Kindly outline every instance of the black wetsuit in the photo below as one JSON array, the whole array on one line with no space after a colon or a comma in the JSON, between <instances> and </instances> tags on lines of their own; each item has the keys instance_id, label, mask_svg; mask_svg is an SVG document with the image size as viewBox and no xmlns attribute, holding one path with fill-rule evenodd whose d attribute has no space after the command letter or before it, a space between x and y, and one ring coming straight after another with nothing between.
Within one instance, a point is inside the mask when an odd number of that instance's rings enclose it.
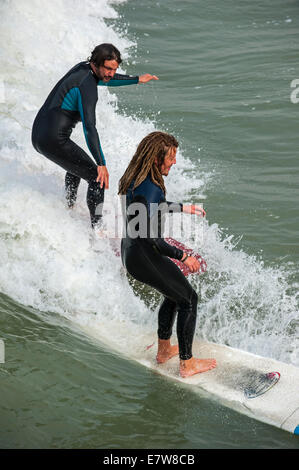
<instances>
[{"instance_id":1,"label":"black wetsuit","mask_svg":"<svg viewBox=\"0 0 299 470\"><path fill-rule=\"evenodd\" d=\"M104 188L100 189L100 183L96 183L97 173L97 165L105 165L105 160L96 128L95 108L98 99L97 86L118 86L134 84L138 84L139 78L126 75L115 74L113 79L105 83L94 74L88 62L81 62L75 66L59 81L51 92L37 115L32 128L32 142L35 149L67 171L65 182L69 207L71 207L75 201L81 177L88 182L87 203L90 213L93 227L100 220L101 214L100 205L104 199ZM79 121L82 121L86 142L95 162L91 159L85 151L73 142L70 138L73 129Z\"/></svg>"},{"instance_id":2,"label":"black wetsuit","mask_svg":"<svg viewBox=\"0 0 299 470\"><path fill-rule=\"evenodd\" d=\"M163 230L163 217L158 217L157 204L165 203L174 213L182 210L182 205L166 202L162 189L153 183L149 175L134 191L132 183L126 195L126 207L124 212L126 224L126 231L122 239L121 248L121 255L123 264L127 270L135 279L156 289L165 297L160 307L158 317L158 338L163 339L169 339L172 333L172 329L177 312L177 331L180 359L185 360L192 358L192 345L196 322L197 308L197 294L180 270L169 258L182 259L183 251L166 243L162 236ZM138 220L138 212L134 203L141 203L147 212L147 236L132 237L132 232L130 228L130 223L135 227L134 220ZM156 216L156 220L151 234L149 230L150 225Z\"/></svg>"}]
</instances>

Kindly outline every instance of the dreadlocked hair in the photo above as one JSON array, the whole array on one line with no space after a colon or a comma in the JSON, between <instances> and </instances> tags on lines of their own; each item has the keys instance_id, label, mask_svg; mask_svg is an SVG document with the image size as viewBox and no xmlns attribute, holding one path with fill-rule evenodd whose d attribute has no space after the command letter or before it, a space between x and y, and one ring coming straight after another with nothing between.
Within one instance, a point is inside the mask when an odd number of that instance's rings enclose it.
<instances>
[{"instance_id":1,"label":"dreadlocked hair","mask_svg":"<svg viewBox=\"0 0 299 470\"><path fill-rule=\"evenodd\" d=\"M150 174L152 181L162 188L165 196L166 192L163 178L161 172L161 167L169 148L173 147L178 148L178 142L175 137L166 133L158 131L155 131L146 136L139 144L135 153L119 182L119 190L118 194L126 194L133 179L134 182L133 190L143 182L147 177Z\"/></svg>"}]
</instances>

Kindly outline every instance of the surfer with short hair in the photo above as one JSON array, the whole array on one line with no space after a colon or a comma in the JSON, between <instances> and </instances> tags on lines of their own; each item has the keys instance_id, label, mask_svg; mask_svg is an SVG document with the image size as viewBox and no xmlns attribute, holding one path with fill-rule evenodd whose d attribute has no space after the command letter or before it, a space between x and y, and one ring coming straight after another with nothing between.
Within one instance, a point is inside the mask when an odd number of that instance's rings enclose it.
<instances>
[{"instance_id":1,"label":"surfer with short hair","mask_svg":"<svg viewBox=\"0 0 299 470\"><path fill-rule=\"evenodd\" d=\"M204 216L205 212L199 205L190 205L176 204L166 201L165 197L166 193L163 177L168 175L171 168L176 162L176 155L178 144L177 140L173 136L163 132L155 131L146 136L140 143L125 172L119 182L119 195L125 196L124 212L125 222L125 232L122 238L121 247L121 254L122 262L128 273L139 281L152 287L165 296L158 313L158 349L156 359L158 363L163 363L179 353L180 365L180 376L186 377L213 369L216 365L216 359L202 359L194 358L192 354L192 346L196 322L198 297L196 292L177 266L169 258L180 260L188 266L191 272L197 272L200 268L200 263L194 256L189 256L180 249L167 243L163 237L163 219L156 210L161 204L169 208L173 212L184 212ZM178 345L171 345L170 338L177 313L177 329ZM136 211L147 216L139 219L136 225ZM138 226L138 233L133 233L134 225Z\"/></svg>"},{"instance_id":2,"label":"surfer with short hair","mask_svg":"<svg viewBox=\"0 0 299 470\"><path fill-rule=\"evenodd\" d=\"M98 98L97 86L121 86L142 83L146 83L151 80L159 80L156 76L148 74L135 77L116 73L118 67L122 61L119 50L113 44L104 43L95 47L89 59L76 65L55 85L35 119L32 130L32 142L35 149L43 155L66 170L65 183L66 197L69 208L74 206L81 177L88 182L87 203L93 228L100 222L102 215L101 211L104 198L104 190L109 188L109 175L96 127L95 109ZM80 147L73 142L70 138L73 129L79 121L82 121L86 142L90 152L96 162Z\"/></svg>"}]
</instances>

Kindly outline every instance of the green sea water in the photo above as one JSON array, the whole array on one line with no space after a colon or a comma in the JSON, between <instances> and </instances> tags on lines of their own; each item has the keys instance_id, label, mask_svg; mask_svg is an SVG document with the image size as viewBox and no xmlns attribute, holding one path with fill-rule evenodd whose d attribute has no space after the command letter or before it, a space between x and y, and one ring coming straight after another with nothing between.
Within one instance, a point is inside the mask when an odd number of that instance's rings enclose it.
<instances>
[{"instance_id":1,"label":"green sea water","mask_svg":"<svg viewBox=\"0 0 299 470\"><path fill-rule=\"evenodd\" d=\"M297 56L298 28L298 3L290 0L269 2L170 0L153 1L130 0L111 5L116 13L105 19L105 30L100 14L91 15L107 3L93 1L85 7L90 23L87 28L99 28L101 40L118 41L127 51L123 67L129 74L154 73L160 80L137 89L113 90L111 100L118 100L115 114L105 103L107 123L116 127L113 131L102 129L104 147L120 140L131 150L151 126L173 133L179 139L184 178L180 184L180 172L168 177L169 188L186 200L203 203L207 213L204 248L210 270L202 280L195 283L201 293L198 336L299 365L298 277L299 179L297 152L299 103L293 103L291 81L299 77ZM104 256L96 265L90 260L80 231L89 220L80 214L60 231L64 208L60 208L59 178L46 167L39 168L33 157L28 136L32 115L30 106L37 105L59 78L51 71L45 80L51 44L38 45L30 24L41 24L47 37L54 21L24 1L16 21L28 44L35 43L36 55L17 49L9 56L17 57L27 82L26 70L43 70L39 84L32 92L41 98L32 101L11 68L10 82L16 91L9 95L9 107L1 114L3 123L2 173L7 179L1 186L4 195L1 207L0 332L5 345L5 362L1 365L0 448L195 449L299 449L298 437L230 410L209 397L193 393L187 386L171 382L127 358L108 344L113 335L102 342L85 335L78 325L93 316L104 329L113 316L125 331L127 314L138 327L146 318L131 312L129 292ZM66 54L71 44L75 55L90 46L80 29L81 14L66 1L62 10L56 9L57 34L54 47ZM10 164L15 175L14 161L26 168L10 190ZM16 228L22 213L28 217L23 232ZM15 95L23 104L22 112L15 113ZM153 334L156 330L156 317L154 311L150 315ZM77 240L72 243L70 235L75 228ZM114 167L116 181L122 168ZM77 245L83 253L81 258L75 252ZM259 327L250 327L253 316ZM38 61L42 51L46 65ZM131 330L123 340L130 342Z\"/></svg>"},{"instance_id":2,"label":"green sea water","mask_svg":"<svg viewBox=\"0 0 299 470\"><path fill-rule=\"evenodd\" d=\"M224 1L220 7L219 2L181 1L146 2L141 0L129 2L120 8L122 19L129 23L129 35L139 43L135 69L157 74L160 78L159 91L154 98L144 90L138 101L142 116L151 114L159 126L178 136L185 154L197 165L200 172L212 173L211 184L207 187L205 204L210 222L216 222L230 233L243 236L242 245L250 254L264 252L264 261L271 263L298 263L299 196L298 179L298 106L291 101L291 83L299 74L297 59L298 18L297 5L295 1L253 2ZM136 109L136 98L127 101L127 96L119 94L119 98L131 112Z\"/></svg>"}]
</instances>

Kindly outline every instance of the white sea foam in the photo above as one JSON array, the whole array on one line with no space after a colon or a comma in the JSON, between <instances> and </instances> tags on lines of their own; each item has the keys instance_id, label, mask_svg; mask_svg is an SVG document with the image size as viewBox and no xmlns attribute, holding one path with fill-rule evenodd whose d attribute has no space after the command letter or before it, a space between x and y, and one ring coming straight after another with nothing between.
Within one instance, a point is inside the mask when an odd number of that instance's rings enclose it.
<instances>
[{"instance_id":1,"label":"white sea foam","mask_svg":"<svg viewBox=\"0 0 299 470\"><path fill-rule=\"evenodd\" d=\"M13 0L0 3L2 49L1 66L2 99L0 103L1 119L0 137L1 145L0 175L0 290L17 301L42 311L57 312L82 325L92 329L110 345L116 345L122 351L128 348L128 331L134 348L139 334L157 330L156 312L149 309L133 292L107 239L99 239L93 244L89 224L89 217L85 202L86 182L81 182L77 207L74 211L66 210L63 194L64 171L35 152L31 144L31 126L37 111L56 82L71 66L87 57L94 46L102 42L113 42L127 58L133 44L123 35L105 24L105 18L117 17L112 3L107 0L90 0L86 2L59 0L51 1ZM200 243L190 233L185 241L201 251L208 262L209 270L204 277L194 277L192 282L201 293L197 333L200 337L299 364L295 296L288 294L288 285L283 272L264 267L262 262L235 247L233 237L225 237L218 226L198 221L197 228L203 230L204 236ZM116 204L117 183L140 140L155 128L155 123L119 114L117 98L106 89L100 89L97 122L111 177L110 190L106 197L112 204ZM177 166L167 181L169 200L189 200L191 191L203 194L207 179L205 174L199 178L195 172L184 176L184 189L181 183L182 174L191 164L180 149ZM75 140L86 149L81 126L77 126L73 135Z\"/></svg>"}]
</instances>

